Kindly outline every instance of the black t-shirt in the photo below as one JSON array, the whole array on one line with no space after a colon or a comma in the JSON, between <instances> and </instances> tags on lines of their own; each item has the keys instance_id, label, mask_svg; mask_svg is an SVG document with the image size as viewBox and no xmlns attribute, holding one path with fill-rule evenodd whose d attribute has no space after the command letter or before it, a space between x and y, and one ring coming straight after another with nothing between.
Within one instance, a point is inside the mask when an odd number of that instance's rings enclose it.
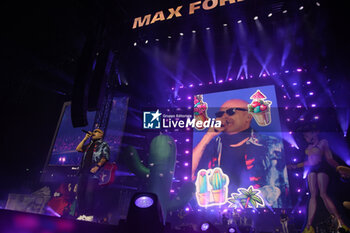
<instances>
[{"instance_id":1,"label":"black t-shirt","mask_svg":"<svg viewBox=\"0 0 350 233\"><path fill-rule=\"evenodd\" d=\"M94 150L95 142L94 142L89 146L88 146L85 158L82 165L82 172L87 173L90 171L92 163L92 158Z\"/></svg>"}]
</instances>

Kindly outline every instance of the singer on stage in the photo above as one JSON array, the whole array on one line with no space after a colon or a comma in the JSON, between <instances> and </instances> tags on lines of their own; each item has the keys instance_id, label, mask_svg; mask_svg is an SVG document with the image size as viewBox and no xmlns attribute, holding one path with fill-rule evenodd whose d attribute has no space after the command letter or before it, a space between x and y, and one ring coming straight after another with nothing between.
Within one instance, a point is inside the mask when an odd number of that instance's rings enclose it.
<instances>
[{"instance_id":1,"label":"singer on stage","mask_svg":"<svg viewBox=\"0 0 350 233\"><path fill-rule=\"evenodd\" d=\"M100 168L109 160L110 156L110 149L108 144L103 141L104 132L100 129L96 129L92 132L87 132L83 140L79 144L76 149L79 152L84 152L79 171L78 192L77 194L78 198L78 211L79 217L76 219L80 220L93 221L94 215L95 196L95 192L98 187L98 178L97 174ZM87 140L91 137L90 143L86 144Z\"/></svg>"}]
</instances>

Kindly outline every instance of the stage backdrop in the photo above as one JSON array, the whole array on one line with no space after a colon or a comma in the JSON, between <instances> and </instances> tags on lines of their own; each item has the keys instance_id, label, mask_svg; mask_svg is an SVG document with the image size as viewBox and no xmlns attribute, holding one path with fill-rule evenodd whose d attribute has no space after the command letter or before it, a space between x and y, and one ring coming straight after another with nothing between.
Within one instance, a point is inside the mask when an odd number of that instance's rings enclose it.
<instances>
[{"instance_id":1,"label":"stage backdrop","mask_svg":"<svg viewBox=\"0 0 350 233\"><path fill-rule=\"evenodd\" d=\"M222 128L213 129L202 127L195 127L193 136L192 178L196 185L196 197L198 205L203 207L224 205L235 208L257 208L262 207L285 208L289 206L287 194L289 187L282 138L281 128L275 89L274 85L271 85L198 95L194 95L194 116L198 122L211 118L222 121Z\"/></svg>"}]
</instances>

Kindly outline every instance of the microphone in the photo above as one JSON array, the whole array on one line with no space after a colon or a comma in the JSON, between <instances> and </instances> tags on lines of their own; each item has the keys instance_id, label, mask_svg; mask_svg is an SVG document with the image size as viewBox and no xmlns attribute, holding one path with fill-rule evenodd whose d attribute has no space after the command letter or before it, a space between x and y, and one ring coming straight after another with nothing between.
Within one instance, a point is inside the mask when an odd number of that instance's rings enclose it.
<instances>
[{"instance_id":1,"label":"microphone","mask_svg":"<svg viewBox=\"0 0 350 233\"><path fill-rule=\"evenodd\" d=\"M91 133L87 131L82 129L81 131L87 134L91 135Z\"/></svg>"}]
</instances>

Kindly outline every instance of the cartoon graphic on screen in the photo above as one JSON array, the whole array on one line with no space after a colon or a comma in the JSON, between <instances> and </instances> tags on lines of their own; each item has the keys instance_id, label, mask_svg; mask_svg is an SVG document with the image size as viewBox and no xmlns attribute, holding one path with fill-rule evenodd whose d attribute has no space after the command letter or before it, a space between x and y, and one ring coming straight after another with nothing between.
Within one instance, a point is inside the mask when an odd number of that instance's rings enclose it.
<instances>
[{"instance_id":1,"label":"cartoon graphic on screen","mask_svg":"<svg viewBox=\"0 0 350 233\"><path fill-rule=\"evenodd\" d=\"M236 207L245 208L256 208L260 206L264 208L265 204L263 198L259 195L261 194L260 190L252 188L254 187L250 185L248 189L242 188L238 188L238 193L233 193L231 194L231 198L228 198L228 202L230 203L229 207L231 207L238 208Z\"/></svg>"},{"instance_id":2,"label":"cartoon graphic on screen","mask_svg":"<svg viewBox=\"0 0 350 233\"><path fill-rule=\"evenodd\" d=\"M194 117L196 121L200 121L204 122L208 120L207 112L208 106L206 102L203 102L203 95L196 95L194 98ZM204 124L202 127L198 127L196 123L195 126L195 127L197 130L201 130L205 129Z\"/></svg>"},{"instance_id":3,"label":"cartoon graphic on screen","mask_svg":"<svg viewBox=\"0 0 350 233\"><path fill-rule=\"evenodd\" d=\"M203 94L207 107L207 113L209 117L215 117L215 121L222 121L221 127L210 127L205 130L194 130L193 137L192 180L196 182L197 191L196 195L199 206L210 206L214 201L215 185L220 183L216 183L215 178L210 178L214 172L208 173L208 171L213 171L219 169L229 178L229 182L221 185L227 185L229 197L231 193L236 193L239 188L246 188L252 186L252 188L259 191L264 202L264 204L273 208L284 208L290 206L288 195L289 185L282 139L281 138L281 130L278 112L273 110L277 108L277 101L274 86L264 86L257 88L249 88L215 93ZM254 109L260 109L254 111L261 115L253 116ZM254 99L252 103L247 102L248 98ZM210 202L206 199L210 192ZM217 179L222 181L218 173ZM270 121L273 114L274 121ZM265 100L267 95L270 100ZM259 120L253 120L255 116ZM264 127L264 131L258 131ZM263 122L262 126L258 124Z\"/></svg>"},{"instance_id":4,"label":"cartoon graphic on screen","mask_svg":"<svg viewBox=\"0 0 350 233\"><path fill-rule=\"evenodd\" d=\"M259 126L266 126L270 124L271 122L271 111L270 107L272 103L272 102L264 99L268 98L259 90L258 90L249 98L253 100L250 105L249 103L248 106L248 112L252 115Z\"/></svg>"},{"instance_id":5,"label":"cartoon graphic on screen","mask_svg":"<svg viewBox=\"0 0 350 233\"><path fill-rule=\"evenodd\" d=\"M198 172L196 183L196 196L198 204L203 207L225 204L227 202L229 178L226 174L224 174L220 167L219 168L211 169L206 170L202 169Z\"/></svg>"}]
</instances>

